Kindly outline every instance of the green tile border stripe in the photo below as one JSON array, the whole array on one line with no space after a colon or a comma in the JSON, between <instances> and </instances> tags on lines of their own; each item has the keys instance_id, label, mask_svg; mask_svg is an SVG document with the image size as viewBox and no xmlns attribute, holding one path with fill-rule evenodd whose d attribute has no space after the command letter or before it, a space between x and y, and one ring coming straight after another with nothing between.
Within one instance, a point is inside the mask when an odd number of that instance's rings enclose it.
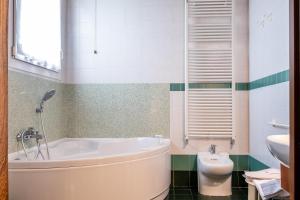
<instances>
[{"instance_id":1,"label":"green tile border stripe","mask_svg":"<svg viewBox=\"0 0 300 200\"><path fill-rule=\"evenodd\" d=\"M232 83L230 82L225 82L221 83L189 83L189 88L191 89L208 88L214 89L215 88L232 88ZM183 83L171 83L170 86L170 91L185 91L185 84Z\"/></svg>"},{"instance_id":2,"label":"green tile border stripe","mask_svg":"<svg viewBox=\"0 0 300 200\"><path fill-rule=\"evenodd\" d=\"M250 87L249 85L251 84L247 83L237 83L235 84L236 88L234 88L238 91L248 91Z\"/></svg>"},{"instance_id":3,"label":"green tile border stripe","mask_svg":"<svg viewBox=\"0 0 300 200\"><path fill-rule=\"evenodd\" d=\"M234 167L233 171L243 171L247 170L252 171L265 169L270 167L265 164L252 157L251 155L230 155L230 159L234 162ZM173 171L197 171L197 155L192 154L194 155L171 155L171 167Z\"/></svg>"},{"instance_id":4,"label":"green tile border stripe","mask_svg":"<svg viewBox=\"0 0 300 200\"><path fill-rule=\"evenodd\" d=\"M170 91L185 91L185 84L183 83L171 83L170 86Z\"/></svg>"},{"instance_id":5,"label":"green tile border stripe","mask_svg":"<svg viewBox=\"0 0 300 200\"><path fill-rule=\"evenodd\" d=\"M254 81L252 81L249 83L236 83L236 90L241 91L251 90L255 89L269 86L285 82L289 81L289 70L284 70L284 71L273 74Z\"/></svg>"},{"instance_id":6,"label":"green tile border stripe","mask_svg":"<svg viewBox=\"0 0 300 200\"><path fill-rule=\"evenodd\" d=\"M232 88L232 83L230 82L226 82L222 83L189 83L189 89L193 89L206 88L230 88L228 89Z\"/></svg>"},{"instance_id":7,"label":"green tile border stripe","mask_svg":"<svg viewBox=\"0 0 300 200\"><path fill-rule=\"evenodd\" d=\"M197 171L197 155L171 155L171 162L172 170L175 171Z\"/></svg>"},{"instance_id":8,"label":"green tile border stripe","mask_svg":"<svg viewBox=\"0 0 300 200\"><path fill-rule=\"evenodd\" d=\"M271 75L254 81L250 82L249 89L250 90L259 88L264 87L281 83L289 81L289 70L287 70L277 73Z\"/></svg>"},{"instance_id":9,"label":"green tile border stripe","mask_svg":"<svg viewBox=\"0 0 300 200\"><path fill-rule=\"evenodd\" d=\"M248 82L241 82L235 83L235 90L238 91L247 91L255 89L269 86L289 81L289 70L284 70L284 71L273 74L254 81ZM228 82L225 82L221 83L189 83L189 88L191 89L204 88L232 88L232 83ZM185 91L185 84L183 83L171 83L170 86L170 91Z\"/></svg>"},{"instance_id":10,"label":"green tile border stripe","mask_svg":"<svg viewBox=\"0 0 300 200\"><path fill-rule=\"evenodd\" d=\"M249 171L254 171L261 170L269 168L269 166L268 166L262 162L256 159L250 155L249 158Z\"/></svg>"}]
</instances>

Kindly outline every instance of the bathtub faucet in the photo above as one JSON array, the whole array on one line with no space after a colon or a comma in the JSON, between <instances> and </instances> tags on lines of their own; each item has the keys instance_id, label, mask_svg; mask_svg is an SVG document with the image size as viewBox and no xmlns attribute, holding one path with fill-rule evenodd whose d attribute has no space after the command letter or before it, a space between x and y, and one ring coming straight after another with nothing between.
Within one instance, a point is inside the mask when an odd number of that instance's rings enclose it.
<instances>
[{"instance_id":1,"label":"bathtub faucet","mask_svg":"<svg viewBox=\"0 0 300 200\"><path fill-rule=\"evenodd\" d=\"M40 140L44 138L43 137L40 133L39 135L39 131L36 130L32 127L28 127L30 128L22 130L17 134L16 138L17 142L22 144L22 147L27 160L28 160L28 154L27 149L25 145L25 142L27 142L32 139L35 139L36 141L37 148L37 152L34 158L36 160L40 155L43 160L45 159L45 158L40 148L41 144Z\"/></svg>"},{"instance_id":2,"label":"bathtub faucet","mask_svg":"<svg viewBox=\"0 0 300 200\"><path fill-rule=\"evenodd\" d=\"M29 128L25 130L21 130L17 135L16 137L17 141L18 142L22 142L23 140L23 142L27 141L31 139L35 139L38 140L43 139L43 137L40 133L39 135L39 131L34 129L33 127L29 127Z\"/></svg>"},{"instance_id":3,"label":"bathtub faucet","mask_svg":"<svg viewBox=\"0 0 300 200\"><path fill-rule=\"evenodd\" d=\"M209 152L212 154L215 154L216 152L216 145L212 144L211 144L209 148Z\"/></svg>"}]
</instances>

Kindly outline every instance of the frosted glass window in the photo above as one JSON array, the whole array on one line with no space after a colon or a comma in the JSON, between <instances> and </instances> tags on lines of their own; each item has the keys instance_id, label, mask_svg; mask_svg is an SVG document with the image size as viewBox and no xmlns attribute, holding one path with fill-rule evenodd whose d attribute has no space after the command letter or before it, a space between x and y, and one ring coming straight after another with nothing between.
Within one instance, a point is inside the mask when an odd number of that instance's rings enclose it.
<instances>
[{"instance_id":1,"label":"frosted glass window","mask_svg":"<svg viewBox=\"0 0 300 200\"><path fill-rule=\"evenodd\" d=\"M58 72L61 70L61 4L61 0L15 0L15 33L13 53L15 58L34 65Z\"/></svg>"}]
</instances>

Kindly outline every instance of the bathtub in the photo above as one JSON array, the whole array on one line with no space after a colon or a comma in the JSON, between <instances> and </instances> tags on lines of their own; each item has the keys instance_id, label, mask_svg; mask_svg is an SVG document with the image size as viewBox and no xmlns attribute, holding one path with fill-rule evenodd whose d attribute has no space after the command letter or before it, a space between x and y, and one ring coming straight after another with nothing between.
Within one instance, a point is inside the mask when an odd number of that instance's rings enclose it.
<instances>
[{"instance_id":1,"label":"bathtub","mask_svg":"<svg viewBox=\"0 0 300 200\"><path fill-rule=\"evenodd\" d=\"M22 151L9 154L9 200L121 200L163 200L168 194L170 183L170 170L171 164L169 151L170 143L169 139L155 138L139 138L117 139L74 139L66 138L49 143L51 160L27 160ZM29 157L33 157L34 147L29 152Z\"/></svg>"}]
</instances>

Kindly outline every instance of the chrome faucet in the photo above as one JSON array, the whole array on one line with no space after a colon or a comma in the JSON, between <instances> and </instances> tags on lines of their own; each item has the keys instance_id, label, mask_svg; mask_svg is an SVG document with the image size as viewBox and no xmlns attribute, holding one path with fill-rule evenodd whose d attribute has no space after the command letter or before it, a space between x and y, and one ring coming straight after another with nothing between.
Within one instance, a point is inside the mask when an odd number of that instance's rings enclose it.
<instances>
[{"instance_id":1,"label":"chrome faucet","mask_svg":"<svg viewBox=\"0 0 300 200\"><path fill-rule=\"evenodd\" d=\"M40 147L41 143L41 142L39 141L43 139L43 135L39 134L39 131L35 130L33 127L29 127L29 128L21 130L17 135L16 138L17 142L22 144L22 147L27 160L28 160L28 154L26 146L25 148L25 143L31 140L31 139L35 139L36 140L37 148L37 153L34 159L36 159L40 156L39 155L43 158L41 159L45 159L45 158L42 152Z\"/></svg>"},{"instance_id":2,"label":"chrome faucet","mask_svg":"<svg viewBox=\"0 0 300 200\"><path fill-rule=\"evenodd\" d=\"M212 144L211 144L209 148L209 152L212 154L215 154L216 152L216 145Z\"/></svg>"},{"instance_id":3,"label":"chrome faucet","mask_svg":"<svg viewBox=\"0 0 300 200\"><path fill-rule=\"evenodd\" d=\"M38 140L43 139L43 136L39 134L39 132L33 128L31 127L27 128L29 129L22 130L17 134L16 138L18 142L27 141L31 139L35 139Z\"/></svg>"}]
</instances>

